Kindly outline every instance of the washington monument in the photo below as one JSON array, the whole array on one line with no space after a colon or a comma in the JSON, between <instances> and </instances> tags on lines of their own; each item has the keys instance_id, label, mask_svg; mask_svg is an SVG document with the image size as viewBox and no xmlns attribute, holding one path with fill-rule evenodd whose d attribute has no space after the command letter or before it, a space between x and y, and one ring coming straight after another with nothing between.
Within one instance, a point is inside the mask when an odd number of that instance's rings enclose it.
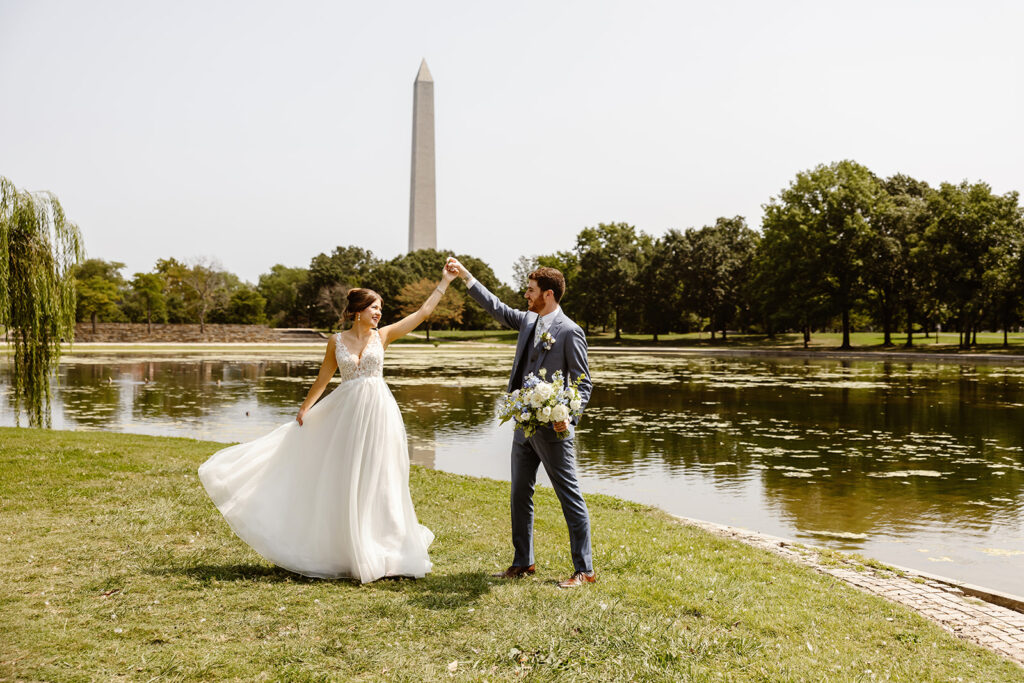
<instances>
[{"instance_id":1,"label":"washington monument","mask_svg":"<svg viewBox=\"0 0 1024 683\"><path fill-rule=\"evenodd\" d=\"M432 77L424 58L414 83L414 98L409 231L409 251L427 248L436 249L436 205L434 127L434 98Z\"/></svg>"}]
</instances>

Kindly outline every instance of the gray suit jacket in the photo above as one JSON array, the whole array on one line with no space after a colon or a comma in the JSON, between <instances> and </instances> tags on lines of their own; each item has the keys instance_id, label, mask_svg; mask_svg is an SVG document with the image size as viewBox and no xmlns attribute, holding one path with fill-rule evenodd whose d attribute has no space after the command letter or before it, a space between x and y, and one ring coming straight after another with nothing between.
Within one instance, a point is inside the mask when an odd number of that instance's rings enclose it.
<instances>
[{"instance_id":1,"label":"gray suit jacket","mask_svg":"<svg viewBox=\"0 0 1024 683\"><path fill-rule=\"evenodd\" d=\"M584 331L562 312L557 315L548 330L555 341L550 350L545 349L543 343L533 346L534 329L539 317L536 313L514 309L503 303L477 280L469 291L470 295L490 314L500 323L509 328L519 331L515 357L508 387L509 392L522 388L523 378L532 371L536 375L541 367L546 369L548 379L556 370L561 370L567 382L575 381L582 373L585 377L578 387L584 410L593 391L587 357L587 344ZM580 418L573 418L572 425L578 424Z\"/></svg>"}]
</instances>

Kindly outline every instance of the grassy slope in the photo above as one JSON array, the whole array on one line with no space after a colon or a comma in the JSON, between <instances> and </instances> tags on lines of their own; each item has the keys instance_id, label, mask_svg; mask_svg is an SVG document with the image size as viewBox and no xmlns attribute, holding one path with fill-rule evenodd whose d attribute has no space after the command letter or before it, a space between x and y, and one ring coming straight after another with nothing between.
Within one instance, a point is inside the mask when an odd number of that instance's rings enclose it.
<instances>
[{"instance_id":1,"label":"grassy slope","mask_svg":"<svg viewBox=\"0 0 1024 683\"><path fill-rule=\"evenodd\" d=\"M536 578L505 584L486 577L508 561L507 484L414 468L410 482L420 519L435 531L434 572L423 580L381 581L370 585L305 579L270 566L234 537L203 492L194 469L220 445L190 440L85 432L54 432L0 428L0 521L4 550L0 559L0 679L254 679L261 675L288 680L358 679L373 680L477 679L800 680L1024 680L1020 668L986 651L956 640L912 613L768 554L681 526L654 509L608 497L589 495L599 583L576 591L560 591L551 583L570 571L564 524L551 490L538 490L537 551L540 570Z\"/></svg>"}]
</instances>

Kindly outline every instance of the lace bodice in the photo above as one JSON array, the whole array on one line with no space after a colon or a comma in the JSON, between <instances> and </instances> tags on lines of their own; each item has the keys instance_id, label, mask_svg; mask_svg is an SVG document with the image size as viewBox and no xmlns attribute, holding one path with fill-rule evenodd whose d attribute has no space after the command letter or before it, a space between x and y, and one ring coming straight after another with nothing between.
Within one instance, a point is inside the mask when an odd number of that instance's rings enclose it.
<instances>
[{"instance_id":1,"label":"lace bodice","mask_svg":"<svg viewBox=\"0 0 1024 683\"><path fill-rule=\"evenodd\" d=\"M347 347L341 337L341 333L335 334L335 341L336 345L335 354L342 382L358 378L383 376L383 365L384 351L378 331L374 330L363 351L361 360Z\"/></svg>"}]
</instances>

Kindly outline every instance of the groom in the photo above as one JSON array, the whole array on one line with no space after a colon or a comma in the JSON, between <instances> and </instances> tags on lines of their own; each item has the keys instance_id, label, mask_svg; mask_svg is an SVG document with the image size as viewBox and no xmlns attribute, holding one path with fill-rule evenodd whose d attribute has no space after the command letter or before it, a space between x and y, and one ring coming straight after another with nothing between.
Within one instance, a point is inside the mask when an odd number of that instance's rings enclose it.
<instances>
[{"instance_id":1,"label":"groom","mask_svg":"<svg viewBox=\"0 0 1024 683\"><path fill-rule=\"evenodd\" d=\"M540 426L532 436L526 438L518 428L514 433L511 457L511 525L515 555L511 566L495 578L516 578L535 573L533 546L533 494L538 466L543 464L561 505L568 528L574 572L570 578L558 584L563 588L573 588L596 580L592 562L589 515L577 480L573 445L574 427L579 418L574 418L571 423L563 422ZM477 281L457 259L450 256L447 267L454 269L465 281L470 295L501 324L519 331L515 358L508 387L509 392L522 388L525 377L532 373L539 376L542 368L547 370L547 378L560 369L568 382L583 374L578 390L584 407L589 399L592 388L587 359L587 346L584 331L562 312L558 304L565 291L565 281L561 272L553 268L542 267L529 274L529 284L525 294L529 306L526 312L510 308ZM559 439L558 432L570 432L565 439Z\"/></svg>"}]
</instances>

